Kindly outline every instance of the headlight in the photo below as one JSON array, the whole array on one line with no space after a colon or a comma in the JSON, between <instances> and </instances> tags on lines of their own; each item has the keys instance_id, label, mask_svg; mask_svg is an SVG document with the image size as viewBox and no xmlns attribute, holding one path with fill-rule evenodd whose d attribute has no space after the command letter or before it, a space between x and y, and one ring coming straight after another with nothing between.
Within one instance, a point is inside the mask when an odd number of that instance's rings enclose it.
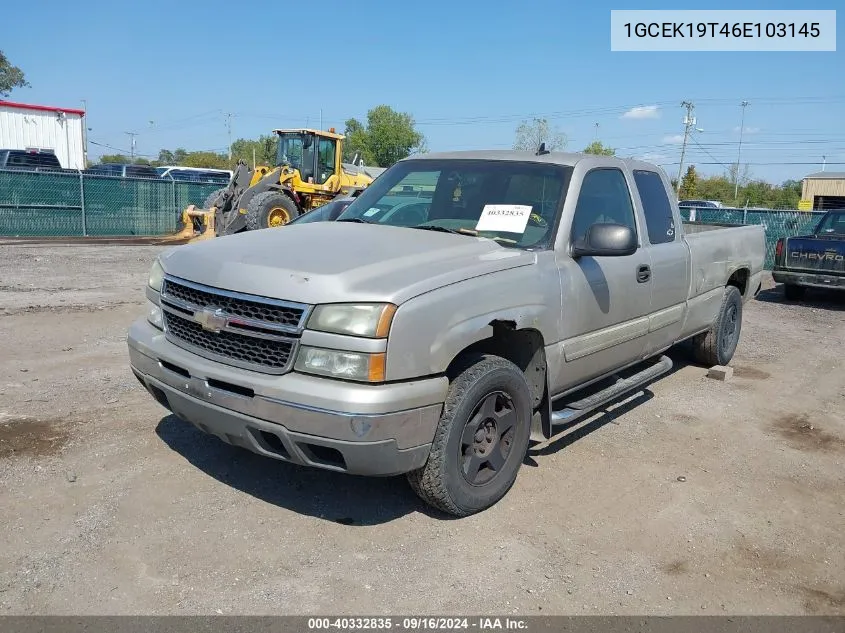
<instances>
[{"instance_id":1,"label":"headlight","mask_svg":"<svg viewBox=\"0 0 845 633\"><path fill-rule=\"evenodd\" d=\"M307 323L308 329L334 333L375 338L383 338L387 336L396 308L394 304L335 304L317 305Z\"/></svg>"},{"instance_id":2,"label":"headlight","mask_svg":"<svg viewBox=\"0 0 845 633\"><path fill-rule=\"evenodd\" d=\"M147 320L155 327L163 331L163 317L161 308L157 305L148 299L147 302Z\"/></svg>"},{"instance_id":3,"label":"headlight","mask_svg":"<svg viewBox=\"0 0 845 633\"><path fill-rule=\"evenodd\" d=\"M150 270L148 284L154 291L160 292L162 287L165 273L158 259L156 259Z\"/></svg>"},{"instance_id":4,"label":"headlight","mask_svg":"<svg viewBox=\"0 0 845 633\"><path fill-rule=\"evenodd\" d=\"M294 367L296 371L336 378L367 382L384 382L385 370L385 353L370 354L301 346Z\"/></svg>"}]
</instances>

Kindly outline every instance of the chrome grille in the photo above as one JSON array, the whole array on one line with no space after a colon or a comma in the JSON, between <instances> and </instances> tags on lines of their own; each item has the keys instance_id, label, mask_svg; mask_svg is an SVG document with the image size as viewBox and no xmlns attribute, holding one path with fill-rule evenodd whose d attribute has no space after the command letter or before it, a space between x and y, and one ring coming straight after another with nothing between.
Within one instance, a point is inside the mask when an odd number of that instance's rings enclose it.
<instances>
[{"instance_id":1,"label":"chrome grille","mask_svg":"<svg viewBox=\"0 0 845 633\"><path fill-rule=\"evenodd\" d=\"M298 344L298 338L309 312L309 306L217 289L176 278L166 277L162 286L161 301L166 336L171 342L199 355L224 363L264 373L281 374L290 369Z\"/></svg>"},{"instance_id":2,"label":"chrome grille","mask_svg":"<svg viewBox=\"0 0 845 633\"><path fill-rule=\"evenodd\" d=\"M222 331L218 333L207 332L195 321L167 312L165 317L167 330L169 334L193 346L222 357L274 370L284 370L288 365L294 345L293 340L269 340Z\"/></svg>"},{"instance_id":3,"label":"chrome grille","mask_svg":"<svg viewBox=\"0 0 845 633\"><path fill-rule=\"evenodd\" d=\"M286 305L286 302L265 303L258 299L248 299L237 296L233 293L222 294L209 290L202 289L193 284L189 285L168 279L164 283L163 293L174 299L196 306L205 307L211 305L222 309L229 314L259 321L286 326L296 330L299 326L304 312L304 306Z\"/></svg>"}]
</instances>

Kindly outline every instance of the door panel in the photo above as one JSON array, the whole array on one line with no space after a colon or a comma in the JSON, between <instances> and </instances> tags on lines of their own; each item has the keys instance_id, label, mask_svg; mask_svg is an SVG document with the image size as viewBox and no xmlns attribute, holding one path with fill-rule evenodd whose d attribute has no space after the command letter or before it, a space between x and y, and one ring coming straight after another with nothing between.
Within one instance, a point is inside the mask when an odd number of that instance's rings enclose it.
<instances>
[{"instance_id":1,"label":"door panel","mask_svg":"<svg viewBox=\"0 0 845 633\"><path fill-rule=\"evenodd\" d=\"M571 189L580 193L574 205L571 220L562 222L561 230L566 232L566 237L556 250L556 261L561 274L562 294L562 340L558 374L549 378L553 393L558 393L639 359L642 355L648 333L652 283L648 276L638 282L638 272L651 267L648 250L640 248L634 255L572 258L568 246L594 224L610 222L628 226L639 233L628 181L622 171L616 168L601 167L582 171L576 168Z\"/></svg>"},{"instance_id":2,"label":"door panel","mask_svg":"<svg viewBox=\"0 0 845 633\"><path fill-rule=\"evenodd\" d=\"M667 193L667 183L657 171L634 169L633 175L647 229L644 236L652 268L650 329L644 350L644 355L650 355L671 345L678 339L682 331L690 282L690 266L688 245L683 241L676 225L677 221Z\"/></svg>"}]
</instances>

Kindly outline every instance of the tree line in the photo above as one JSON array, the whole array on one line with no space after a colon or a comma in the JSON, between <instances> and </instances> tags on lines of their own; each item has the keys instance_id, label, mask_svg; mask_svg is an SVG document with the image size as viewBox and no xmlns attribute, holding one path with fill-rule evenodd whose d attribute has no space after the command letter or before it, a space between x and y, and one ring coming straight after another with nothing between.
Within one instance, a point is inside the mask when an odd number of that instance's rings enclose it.
<instances>
[{"instance_id":1,"label":"tree line","mask_svg":"<svg viewBox=\"0 0 845 633\"><path fill-rule=\"evenodd\" d=\"M355 162L378 167L387 167L414 153L427 152L425 136L417 130L412 115L396 111L388 105L379 105L368 111L366 123L354 118L348 119L345 124L342 158L344 162ZM233 169L240 159L250 165L275 165L279 138L274 134L267 134L255 139L238 139L231 144L231 155L209 151L190 152L182 148L160 150L157 159L132 158L122 154L107 154L100 157L100 161L106 163L131 163L155 166L173 165L219 169Z\"/></svg>"}]
</instances>

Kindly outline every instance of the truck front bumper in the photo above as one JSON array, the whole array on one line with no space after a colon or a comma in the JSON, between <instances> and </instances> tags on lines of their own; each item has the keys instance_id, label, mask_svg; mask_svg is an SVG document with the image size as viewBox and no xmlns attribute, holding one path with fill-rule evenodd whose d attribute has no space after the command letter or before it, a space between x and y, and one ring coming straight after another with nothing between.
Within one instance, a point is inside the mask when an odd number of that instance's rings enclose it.
<instances>
[{"instance_id":1,"label":"truck front bumper","mask_svg":"<svg viewBox=\"0 0 845 633\"><path fill-rule=\"evenodd\" d=\"M775 282L800 286L805 287L845 290L845 276L824 274L820 272L797 272L781 270L772 270L772 276Z\"/></svg>"},{"instance_id":2,"label":"truck front bumper","mask_svg":"<svg viewBox=\"0 0 845 633\"><path fill-rule=\"evenodd\" d=\"M422 467L427 459L448 386L446 377L383 385L354 384L295 373L274 376L238 369L210 361L186 351L166 340L164 333L151 326L144 318L131 325L127 340L132 371L145 388L160 404L180 418L227 443L279 460L352 474L372 476L398 475Z\"/></svg>"}]
</instances>

